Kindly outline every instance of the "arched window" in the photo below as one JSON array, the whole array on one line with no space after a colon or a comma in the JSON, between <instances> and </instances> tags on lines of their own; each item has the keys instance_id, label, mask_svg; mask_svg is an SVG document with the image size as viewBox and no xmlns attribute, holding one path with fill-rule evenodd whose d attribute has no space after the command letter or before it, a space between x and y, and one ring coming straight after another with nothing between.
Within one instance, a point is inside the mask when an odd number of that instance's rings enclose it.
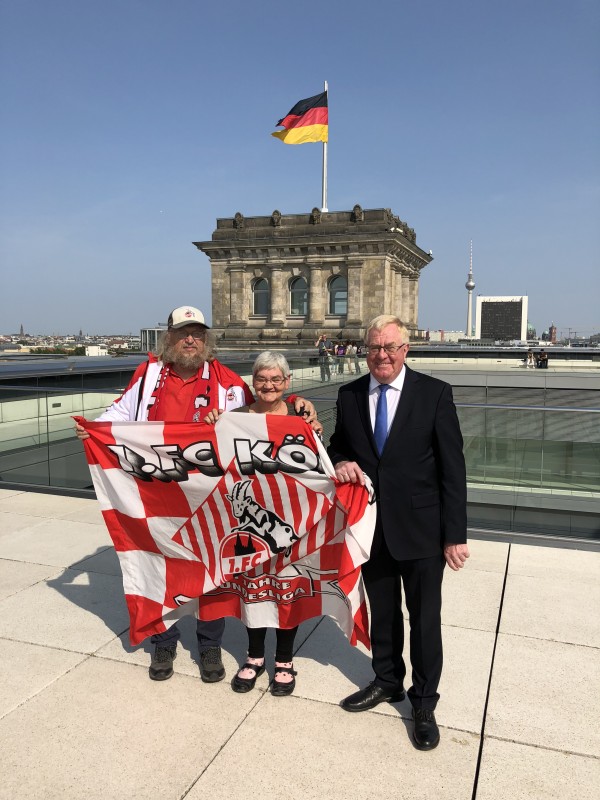
<instances>
[{"instance_id":1,"label":"arched window","mask_svg":"<svg viewBox=\"0 0 600 800\"><path fill-rule=\"evenodd\" d=\"M346 315L348 308L348 283L345 277L338 275L331 279L328 286L329 292L329 314L336 315Z\"/></svg>"},{"instance_id":2,"label":"arched window","mask_svg":"<svg viewBox=\"0 0 600 800\"><path fill-rule=\"evenodd\" d=\"M290 284L290 311L292 315L305 316L307 315L307 285L306 281L303 277L293 278Z\"/></svg>"},{"instance_id":3,"label":"arched window","mask_svg":"<svg viewBox=\"0 0 600 800\"><path fill-rule=\"evenodd\" d=\"M266 279L263 278L259 278L254 281L252 288L253 296L253 314L258 315L267 316L269 312L270 300L270 288Z\"/></svg>"}]
</instances>

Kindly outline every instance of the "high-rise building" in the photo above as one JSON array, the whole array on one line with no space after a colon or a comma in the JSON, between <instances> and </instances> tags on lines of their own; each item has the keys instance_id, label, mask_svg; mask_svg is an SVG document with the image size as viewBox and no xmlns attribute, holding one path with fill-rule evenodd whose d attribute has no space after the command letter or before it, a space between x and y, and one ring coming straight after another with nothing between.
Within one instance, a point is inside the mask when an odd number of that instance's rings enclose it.
<instances>
[{"instance_id":1,"label":"high-rise building","mask_svg":"<svg viewBox=\"0 0 600 800\"><path fill-rule=\"evenodd\" d=\"M502 296L492 297L478 296L476 308L476 338L498 341L527 340L528 296Z\"/></svg>"}]
</instances>

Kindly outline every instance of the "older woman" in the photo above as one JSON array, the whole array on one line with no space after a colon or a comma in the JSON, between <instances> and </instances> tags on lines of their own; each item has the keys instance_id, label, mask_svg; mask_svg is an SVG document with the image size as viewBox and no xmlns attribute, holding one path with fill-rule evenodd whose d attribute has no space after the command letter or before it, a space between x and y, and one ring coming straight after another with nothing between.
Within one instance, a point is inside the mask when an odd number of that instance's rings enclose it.
<instances>
[{"instance_id":1,"label":"older woman","mask_svg":"<svg viewBox=\"0 0 600 800\"><path fill-rule=\"evenodd\" d=\"M237 409L237 412L284 415L294 415L296 410L283 400L284 393L288 390L290 382L290 371L287 359L279 352L265 351L256 358L253 367L252 384L256 398L255 402ZM293 668L293 649L297 626L292 629L276 629L276 644L274 677L271 691L274 696L289 696L294 690L296 673ZM265 646L266 628L247 628L248 638L248 655L244 664L233 678L232 687L236 692L244 693L253 689L257 679L265 670ZM319 434L322 429L321 424L316 420L310 424ZM214 412L206 417L206 422L215 422L218 415Z\"/></svg>"}]
</instances>

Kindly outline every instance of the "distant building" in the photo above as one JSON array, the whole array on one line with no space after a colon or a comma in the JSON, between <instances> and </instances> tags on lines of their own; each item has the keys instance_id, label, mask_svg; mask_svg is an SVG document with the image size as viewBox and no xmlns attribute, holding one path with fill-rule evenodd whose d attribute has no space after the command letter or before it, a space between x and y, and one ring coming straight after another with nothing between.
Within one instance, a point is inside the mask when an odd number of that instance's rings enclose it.
<instances>
[{"instance_id":1,"label":"distant building","mask_svg":"<svg viewBox=\"0 0 600 800\"><path fill-rule=\"evenodd\" d=\"M155 353L158 347L158 340L161 334L165 332L167 328L166 324L162 325L160 323L157 327L151 328L145 328L140 330L140 352Z\"/></svg>"},{"instance_id":2,"label":"distant building","mask_svg":"<svg viewBox=\"0 0 600 800\"><path fill-rule=\"evenodd\" d=\"M106 345L89 345L85 347L85 356L91 357L106 356L108 353L108 349Z\"/></svg>"},{"instance_id":3,"label":"distant building","mask_svg":"<svg viewBox=\"0 0 600 800\"><path fill-rule=\"evenodd\" d=\"M500 296L494 297L478 296L476 307L476 338L495 341L527 340L527 326L528 296Z\"/></svg>"},{"instance_id":4,"label":"distant building","mask_svg":"<svg viewBox=\"0 0 600 800\"><path fill-rule=\"evenodd\" d=\"M556 343L557 331L557 329L553 322L549 328L549 341L554 344Z\"/></svg>"},{"instance_id":5,"label":"distant building","mask_svg":"<svg viewBox=\"0 0 600 800\"><path fill-rule=\"evenodd\" d=\"M453 331L443 330L430 330L428 341L433 343L440 342L457 342L465 338L465 333L462 331Z\"/></svg>"}]
</instances>

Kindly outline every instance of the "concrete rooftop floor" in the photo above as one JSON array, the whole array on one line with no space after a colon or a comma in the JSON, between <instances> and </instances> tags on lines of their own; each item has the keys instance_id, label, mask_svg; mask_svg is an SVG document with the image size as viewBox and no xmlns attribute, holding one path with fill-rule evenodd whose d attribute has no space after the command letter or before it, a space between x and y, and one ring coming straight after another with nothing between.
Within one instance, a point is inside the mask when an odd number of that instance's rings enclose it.
<instances>
[{"instance_id":1,"label":"concrete rooftop floor","mask_svg":"<svg viewBox=\"0 0 600 800\"><path fill-rule=\"evenodd\" d=\"M219 685L200 682L193 624L185 624L173 679L159 683L148 680L149 647L128 645L128 621L117 560L95 500L0 489L0 798L184 798L291 800L384 798L462 800L598 798L600 783L600 613L600 552L475 540L467 567L458 574L447 571L444 584L444 630L445 664L437 713L442 739L437 750L424 754L411 746L410 704L383 705L365 714L348 714L339 708L339 700L372 678L369 655L361 648L352 648L332 622L325 617L303 624L297 638L297 690L291 698L272 698L266 674L246 696L233 693L229 682L245 654L245 631L236 619L227 622L223 653L228 677Z\"/></svg>"}]
</instances>

